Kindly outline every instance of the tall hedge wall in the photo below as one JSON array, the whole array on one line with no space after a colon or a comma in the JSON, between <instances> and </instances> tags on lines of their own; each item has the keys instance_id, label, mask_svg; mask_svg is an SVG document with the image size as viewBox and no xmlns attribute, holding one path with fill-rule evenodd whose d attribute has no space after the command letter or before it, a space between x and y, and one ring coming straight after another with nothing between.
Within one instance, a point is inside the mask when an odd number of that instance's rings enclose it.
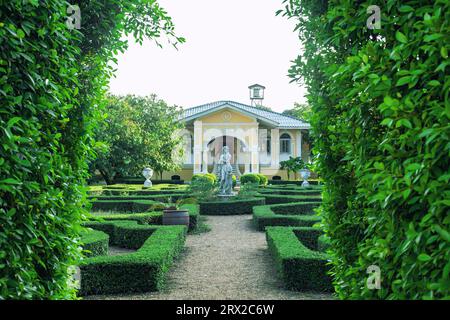
<instances>
[{"instance_id":1,"label":"tall hedge wall","mask_svg":"<svg viewBox=\"0 0 450 320\"><path fill-rule=\"evenodd\" d=\"M449 97L448 54L450 43L450 3L444 0L428 1L324 1L293 0L285 1L286 9L279 12L297 20L300 38L306 49L289 71L293 80L303 80L309 89L308 99L314 114L312 122L318 170L325 183L322 209L326 231L331 240L334 286L340 298L427 299L449 298L450 294L450 217L448 213L450 202L449 166L450 106ZM372 264L381 268L381 290L369 290L366 285L367 269ZM381 12L381 29L368 29L365 23L371 14L366 12L370 5L378 5Z\"/></svg>"},{"instance_id":2,"label":"tall hedge wall","mask_svg":"<svg viewBox=\"0 0 450 320\"><path fill-rule=\"evenodd\" d=\"M82 190L78 184L79 174L70 163L70 155L66 152L67 146L61 139L68 122L68 111L78 103L70 98L76 94L79 49L72 44L78 39L78 33L69 31L65 24L66 6L63 1L48 0L45 5L39 5L37 1L2 1L0 7L0 198L0 298L18 298L22 299L39 297L66 298L73 296L73 291L66 285L68 278L67 267L78 258L78 245L73 239L77 238L78 222L82 216L81 204L83 200Z\"/></svg>"},{"instance_id":3,"label":"tall hedge wall","mask_svg":"<svg viewBox=\"0 0 450 320\"><path fill-rule=\"evenodd\" d=\"M68 2L57 0L28 1L10 0L0 2L0 229L0 299L54 299L75 297L75 289L70 284L72 278L68 270L80 257L78 239L86 195L82 186L86 177L87 161L93 154L92 128L101 115L102 97L113 69L109 63L114 60L114 54L124 51L128 42L121 37L132 33L140 42L145 38L157 38L164 32L174 39L173 26L170 19L156 1L120 0L95 0L87 1L75 0L70 4L79 4L81 11L81 30L71 29L66 26ZM176 38L175 43L184 39Z\"/></svg>"}]
</instances>

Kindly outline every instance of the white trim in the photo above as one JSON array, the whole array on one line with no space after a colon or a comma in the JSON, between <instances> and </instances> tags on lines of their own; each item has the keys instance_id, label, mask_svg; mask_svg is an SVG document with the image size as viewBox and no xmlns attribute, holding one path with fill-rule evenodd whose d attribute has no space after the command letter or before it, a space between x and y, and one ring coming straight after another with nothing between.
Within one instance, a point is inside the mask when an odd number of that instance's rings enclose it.
<instances>
[{"instance_id":1,"label":"white trim","mask_svg":"<svg viewBox=\"0 0 450 320\"><path fill-rule=\"evenodd\" d=\"M226 123L226 122L217 123L213 123L205 122L203 123L203 127L208 126L231 126L235 125L240 126L253 126L259 123L256 121L254 122L247 122L243 123L231 122Z\"/></svg>"},{"instance_id":2,"label":"white trim","mask_svg":"<svg viewBox=\"0 0 450 320\"><path fill-rule=\"evenodd\" d=\"M226 103L222 105L220 105L215 107L196 114L185 118L181 120L185 122L195 119L197 119L202 117L208 114L212 113L228 108L241 113L250 117L258 119L276 126L278 125L278 123L274 121L256 114L246 111L232 105Z\"/></svg>"}]
</instances>

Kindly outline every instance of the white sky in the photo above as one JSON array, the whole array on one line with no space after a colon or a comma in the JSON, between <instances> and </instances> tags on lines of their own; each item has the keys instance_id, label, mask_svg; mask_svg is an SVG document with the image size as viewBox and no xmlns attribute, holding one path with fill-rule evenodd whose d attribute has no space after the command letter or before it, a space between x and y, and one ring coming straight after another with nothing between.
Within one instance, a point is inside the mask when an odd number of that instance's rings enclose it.
<instances>
[{"instance_id":1,"label":"white sky","mask_svg":"<svg viewBox=\"0 0 450 320\"><path fill-rule=\"evenodd\" d=\"M161 49L149 40L141 46L131 41L127 53L118 56L118 62L116 78L111 80L110 91L115 94L129 94L145 95L154 93L170 104L176 104L185 108L219 100L230 100L250 104L248 86L257 82L266 87L264 104L279 112L292 107L295 102L304 102L305 89L294 83L290 83L287 75L291 62L300 53L300 44L294 29L296 23L280 16L275 16L275 12L282 7L281 0L159 0L160 5L165 8L175 23L177 34L186 38L186 43L178 46L178 51L170 45L166 45Z\"/></svg>"}]
</instances>

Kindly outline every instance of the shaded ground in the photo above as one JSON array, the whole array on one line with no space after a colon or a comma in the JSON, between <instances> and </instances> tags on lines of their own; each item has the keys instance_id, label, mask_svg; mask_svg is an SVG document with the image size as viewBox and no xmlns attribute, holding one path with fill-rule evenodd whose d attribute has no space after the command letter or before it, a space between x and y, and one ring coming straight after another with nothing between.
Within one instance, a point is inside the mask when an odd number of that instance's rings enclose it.
<instances>
[{"instance_id":1,"label":"shaded ground","mask_svg":"<svg viewBox=\"0 0 450 320\"><path fill-rule=\"evenodd\" d=\"M256 231L252 225L251 216L211 216L206 219L211 228L211 232L195 235L188 235L186 243L186 248L169 273L166 288L161 292L137 294L98 296L85 297L89 299L219 299L312 299L332 299L331 295L326 294L293 292L284 289L276 273L274 262L268 251L265 239L265 233Z\"/></svg>"},{"instance_id":2,"label":"shaded ground","mask_svg":"<svg viewBox=\"0 0 450 320\"><path fill-rule=\"evenodd\" d=\"M128 249L120 247L114 246L109 246L108 251L108 255L113 256L127 254L131 253L136 251L137 250Z\"/></svg>"}]
</instances>

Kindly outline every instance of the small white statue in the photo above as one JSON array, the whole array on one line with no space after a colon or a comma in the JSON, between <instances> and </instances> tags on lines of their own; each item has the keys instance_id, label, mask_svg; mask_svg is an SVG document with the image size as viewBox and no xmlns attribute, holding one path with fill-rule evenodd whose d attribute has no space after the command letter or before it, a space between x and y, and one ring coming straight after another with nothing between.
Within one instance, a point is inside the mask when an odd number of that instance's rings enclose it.
<instances>
[{"instance_id":1,"label":"small white statue","mask_svg":"<svg viewBox=\"0 0 450 320\"><path fill-rule=\"evenodd\" d=\"M148 167L146 168L144 168L144 170L142 172L143 175L146 179L144 183L144 187L152 187L152 182L150 180L153 174L153 169L152 169Z\"/></svg>"}]
</instances>

